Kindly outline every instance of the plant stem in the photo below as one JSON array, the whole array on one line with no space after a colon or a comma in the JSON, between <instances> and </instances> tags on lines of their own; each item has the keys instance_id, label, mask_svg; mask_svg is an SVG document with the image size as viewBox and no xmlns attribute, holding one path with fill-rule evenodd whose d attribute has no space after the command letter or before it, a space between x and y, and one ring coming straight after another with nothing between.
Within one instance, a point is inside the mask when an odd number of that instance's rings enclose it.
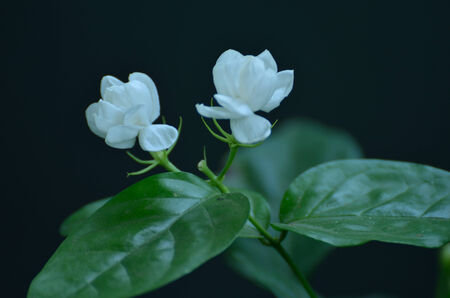
<instances>
[{"instance_id":1,"label":"plant stem","mask_svg":"<svg viewBox=\"0 0 450 298\"><path fill-rule=\"evenodd\" d=\"M167 159L167 160L160 162L159 164L167 170L171 172L181 172L181 170L179 169Z\"/></svg>"},{"instance_id":2,"label":"plant stem","mask_svg":"<svg viewBox=\"0 0 450 298\"><path fill-rule=\"evenodd\" d=\"M250 215L249 218L249 220L261 234L262 235L270 242L272 246L276 243L278 243L278 241L267 232L268 231L264 229L254 217Z\"/></svg>"},{"instance_id":3,"label":"plant stem","mask_svg":"<svg viewBox=\"0 0 450 298\"><path fill-rule=\"evenodd\" d=\"M307 280L302 274L296 266L292 259L280 243L279 240L273 237L259 224L255 218L250 215L249 220L255 227L270 243L277 251L283 258L289 266L297 278L301 283L311 298L317 298L317 297L311 286Z\"/></svg>"},{"instance_id":4,"label":"plant stem","mask_svg":"<svg viewBox=\"0 0 450 298\"><path fill-rule=\"evenodd\" d=\"M162 151L158 152L150 152L151 156L154 158L158 165L159 165L165 168L167 171L172 172L180 172L182 171L175 166L175 165L170 162L167 155L168 155L166 152Z\"/></svg>"},{"instance_id":5,"label":"plant stem","mask_svg":"<svg viewBox=\"0 0 450 298\"><path fill-rule=\"evenodd\" d=\"M220 173L217 178L218 180L223 181L225 175L229 169L236 155L238 148L238 146L233 144L230 145L230 150L227 161L223 169Z\"/></svg>"},{"instance_id":6,"label":"plant stem","mask_svg":"<svg viewBox=\"0 0 450 298\"><path fill-rule=\"evenodd\" d=\"M317 296L309 283L296 266L289 254L286 251L281 244L277 242L273 246L283 258L284 259L303 286L311 298L317 298Z\"/></svg>"},{"instance_id":7,"label":"plant stem","mask_svg":"<svg viewBox=\"0 0 450 298\"><path fill-rule=\"evenodd\" d=\"M198 164L198 169L208 177L211 181L214 184L219 188L222 193L230 193L229 189L221 182L218 178L209 168L205 160L201 160Z\"/></svg>"},{"instance_id":8,"label":"plant stem","mask_svg":"<svg viewBox=\"0 0 450 298\"><path fill-rule=\"evenodd\" d=\"M294 262L287 252L280 243L286 235L283 231L279 238L272 237L266 229L262 226L259 223L252 215L249 215L249 220L266 240L270 246L274 247L281 256L286 262L291 269L294 274L300 282L307 292L311 298L318 298L311 286L307 280L296 266ZM207 165L205 160L201 160L198 165L198 169L202 172L219 188L222 193L229 193L229 190L218 177L211 171ZM236 153L237 152L232 153L230 150L230 155L228 159L227 164L224 169L229 168L228 161L231 160L230 165Z\"/></svg>"}]
</instances>

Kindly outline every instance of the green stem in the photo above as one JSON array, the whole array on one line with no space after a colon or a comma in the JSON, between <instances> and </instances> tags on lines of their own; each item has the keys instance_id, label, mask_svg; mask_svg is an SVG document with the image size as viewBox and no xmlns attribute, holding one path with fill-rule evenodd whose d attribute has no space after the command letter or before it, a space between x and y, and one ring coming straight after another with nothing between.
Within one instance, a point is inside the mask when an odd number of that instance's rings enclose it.
<instances>
[{"instance_id":1,"label":"green stem","mask_svg":"<svg viewBox=\"0 0 450 298\"><path fill-rule=\"evenodd\" d=\"M150 152L150 153L157 163L159 165L163 167L168 171L171 172L181 172L181 170L179 169L173 164L169 161L168 157L166 152L162 151L158 152Z\"/></svg>"},{"instance_id":2,"label":"green stem","mask_svg":"<svg viewBox=\"0 0 450 298\"><path fill-rule=\"evenodd\" d=\"M292 259L280 243L276 243L274 244L273 245L275 249L276 249L286 262L289 266L297 278L301 283L311 298L317 298L317 296L309 283L296 266Z\"/></svg>"},{"instance_id":3,"label":"green stem","mask_svg":"<svg viewBox=\"0 0 450 298\"><path fill-rule=\"evenodd\" d=\"M258 222L255 218L250 215L249 220L255 227L270 243L284 259L303 286L308 293L311 298L317 298L317 297L311 286L307 280L296 266L292 259L280 243L279 240L271 236Z\"/></svg>"},{"instance_id":4,"label":"green stem","mask_svg":"<svg viewBox=\"0 0 450 298\"><path fill-rule=\"evenodd\" d=\"M233 144L230 145L230 150L227 161L223 169L220 173L217 178L218 180L223 181L225 175L229 169L236 155L238 148L238 146Z\"/></svg>"},{"instance_id":5,"label":"green stem","mask_svg":"<svg viewBox=\"0 0 450 298\"><path fill-rule=\"evenodd\" d=\"M249 219L250 223L251 222L264 238L268 240L271 244L272 245L279 242L276 239L270 235L264 227L260 225L258 221L252 216L250 214Z\"/></svg>"},{"instance_id":6,"label":"green stem","mask_svg":"<svg viewBox=\"0 0 450 298\"><path fill-rule=\"evenodd\" d=\"M209 168L205 160L201 160L198 164L198 169L208 177L211 181L214 184L219 188L222 193L230 193L229 189L221 182L218 178Z\"/></svg>"},{"instance_id":7,"label":"green stem","mask_svg":"<svg viewBox=\"0 0 450 298\"><path fill-rule=\"evenodd\" d=\"M179 169L167 159L166 161L163 161L159 163L160 165L170 172L181 172L181 170Z\"/></svg>"},{"instance_id":8,"label":"green stem","mask_svg":"<svg viewBox=\"0 0 450 298\"><path fill-rule=\"evenodd\" d=\"M272 237L266 229L262 226L259 223L253 216L249 215L249 220L266 240L270 246L274 247L281 256L286 262L292 271L303 286L311 298L318 298L311 286L307 280L296 266L292 259L283 247L280 242L286 236L283 232L279 239ZM229 190L222 182L209 168L204 160L201 160L198 165L198 169L202 172L224 193L229 193Z\"/></svg>"}]
</instances>

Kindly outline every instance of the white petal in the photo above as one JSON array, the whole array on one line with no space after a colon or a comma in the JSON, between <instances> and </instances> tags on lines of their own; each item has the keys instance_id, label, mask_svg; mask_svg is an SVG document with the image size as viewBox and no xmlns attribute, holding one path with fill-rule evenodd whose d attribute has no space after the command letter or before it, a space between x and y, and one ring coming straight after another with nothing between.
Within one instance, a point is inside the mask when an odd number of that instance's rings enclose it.
<instances>
[{"instance_id":1,"label":"white petal","mask_svg":"<svg viewBox=\"0 0 450 298\"><path fill-rule=\"evenodd\" d=\"M238 119L231 119L230 124L233 136L241 143L246 144L250 144L259 142L265 139L270 136L271 132L271 126L270 122L266 119L260 116L253 114L253 115Z\"/></svg>"},{"instance_id":2,"label":"white petal","mask_svg":"<svg viewBox=\"0 0 450 298\"><path fill-rule=\"evenodd\" d=\"M280 105L281 101L290 93L293 87L294 75L294 70L286 70L278 73L277 76L277 81L276 88L269 102L265 106L260 109L265 112L269 112Z\"/></svg>"},{"instance_id":3,"label":"white petal","mask_svg":"<svg viewBox=\"0 0 450 298\"><path fill-rule=\"evenodd\" d=\"M107 88L103 95L103 100L104 100L114 105L123 111L124 111L132 107L132 103L127 93L125 88L125 84L121 84L123 85L110 86L112 87Z\"/></svg>"},{"instance_id":4,"label":"white petal","mask_svg":"<svg viewBox=\"0 0 450 298\"><path fill-rule=\"evenodd\" d=\"M250 107L245 103L239 100L225 95L217 94L214 97L220 105L224 107L227 110L234 114L242 116L247 116L253 114L253 113Z\"/></svg>"},{"instance_id":5,"label":"white petal","mask_svg":"<svg viewBox=\"0 0 450 298\"><path fill-rule=\"evenodd\" d=\"M103 131L98 128L95 123L95 119L98 114L99 103L93 103L86 109L85 113L88 125L88 126L93 133L98 136L104 138L106 137L106 132Z\"/></svg>"},{"instance_id":6,"label":"white petal","mask_svg":"<svg viewBox=\"0 0 450 298\"><path fill-rule=\"evenodd\" d=\"M206 106L202 104L196 104L196 108L198 113L203 116L208 118L223 119L233 119L243 117L239 115L229 111L226 109L222 107L214 107Z\"/></svg>"},{"instance_id":7,"label":"white petal","mask_svg":"<svg viewBox=\"0 0 450 298\"><path fill-rule=\"evenodd\" d=\"M237 51L232 50L228 50L219 57L213 69L213 79L217 92L217 93L237 98L238 94L238 87L239 83L240 75L242 68L245 64L245 57Z\"/></svg>"},{"instance_id":8,"label":"white petal","mask_svg":"<svg viewBox=\"0 0 450 298\"><path fill-rule=\"evenodd\" d=\"M216 64L226 63L237 60L243 57L243 55L239 52L235 50L231 49L228 49L220 55L216 62Z\"/></svg>"},{"instance_id":9,"label":"white petal","mask_svg":"<svg viewBox=\"0 0 450 298\"><path fill-rule=\"evenodd\" d=\"M240 75L239 88L239 98L247 102L247 104L251 107L252 111L257 111L267 104L270 100L275 89L276 79L276 74L273 70L265 68L264 62L260 59L252 57L242 70Z\"/></svg>"},{"instance_id":10,"label":"white petal","mask_svg":"<svg viewBox=\"0 0 450 298\"><path fill-rule=\"evenodd\" d=\"M109 129L105 140L106 144L114 148L121 149L126 149L131 148L134 146L139 130L139 128L128 126L122 125L118 125L120 126L115 126Z\"/></svg>"},{"instance_id":11,"label":"white petal","mask_svg":"<svg viewBox=\"0 0 450 298\"><path fill-rule=\"evenodd\" d=\"M119 86L123 84L123 82L113 76L107 75L102 78L100 87L101 93L101 97L104 98L106 90L110 87L113 86Z\"/></svg>"},{"instance_id":12,"label":"white petal","mask_svg":"<svg viewBox=\"0 0 450 298\"><path fill-rule=\"evenodd\" d=\"M150 92L145 84L136 80L134 80L118 86L112 86L106 89L103 99L115 105L123 110L125 110L139 104L144 104L150 107L152 106L152 102Z\"/></svg>"},{"instance_id":13,"label":"white petal","mask_svg":"<svg viewBox=\"0 0 450 298\"><path fill-rule=\"evenodd\" d=\"M123 121L125 125L133 126L137 126L143 128L151 124L147 110L147 106L145 105L138 105L134 107L133 107L126 112L124 116L124 120Z\"/></svg>"},{"instance_id":14,"label":"white petal","mask_svg":"<svg viewBox=\"0 0 450 298\"><path fill-rule=\"evenodd\" d=\"M159 97L156 86L152 79L147 75L143 73L137 72L133 72L135 73L130 74L129 79L131 81L136 80L141 82L145 84L147 87L151 95L151 110L150 121L152 122L158 118L160 114L160 108Z\"/></svg>"},{"instance_id":15,"label":"white petal","mask_svg":"<svg viewBox=\"0 0 450 298\"><path fill-rule=\"evenodd\" d=\"M278 71L277 69L277 65L273 57L270 52L267 49L257 56L257 57L261 59L264 63L266 68L271 69L276 72Z\"/></svg>"},{"instance_id":16,"label":"white petal","mask_svg":"<svg viewBox=\"0 0 450 298\"><path fill-rule=\"evenodd\" d=\"M153 125L150 125L140 131L139 136L139 141L140 145L143 150L151 152L155 152L163 150L168 148L173 145L177 138L178 134L177 130L173 127L168 125L162 124L157 124Z\"/></svg>"},{"instance_id":17,"label":"white petal","mask_svg":"<svg viewBox=\"0 0 450 298\"><path fill-rule=\"evenodd\" d=\"M136 80L134 80L124 84L125 91L127 94L132 105L133 106L140 104L144 104L149 106L153 106L152 96L151 95L150 91L146 85L140 81Z\"/></svg>"},{"instance_id":18,"label":"white petal","mask_svg":"<svg viewBox=\"0 0 450 298\"><path fill-rule=\"evenodd\" d=\"M95 124L99 130L105 133L112 127L122 124L124 115L123 112L114 105L101 99L98 103L98 109L96 114L94 114L94 118Z\"/></svg>"}]
</instances>

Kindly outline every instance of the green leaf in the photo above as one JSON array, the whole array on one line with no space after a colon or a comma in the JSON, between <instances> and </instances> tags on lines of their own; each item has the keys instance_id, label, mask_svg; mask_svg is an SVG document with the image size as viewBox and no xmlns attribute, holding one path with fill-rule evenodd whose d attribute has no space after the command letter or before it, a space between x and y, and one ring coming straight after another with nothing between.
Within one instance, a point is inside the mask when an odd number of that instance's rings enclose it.
<instances>
[{"instance_id":1,"label":"green leaf","mask_svg":"<svg viewBox=\"0 0 450 298\"><path fill-rule=\"evenodd\" d=\"M63 236L67 236L72 233L85 222L87 218L88 218L104 205L107 202L111 199L111 197L99 200L90 203L82 207L73 213L68 217L64 220L60 227L59 233Z\"/></svg>"},{"instance_id":2,"label":"green leaf","mask_svg":"<svg viewBox=\"0 0 450 298\"><path fill-rule=\"evenodd\" d=\"M284 122L275 128L271 137L258 147L239 151L226 179L226 183L236 187L253 189L261 193L269 201L272 211L272 218L277 218L279 207L283 194L293 179L309 168L330 160L361 157L361 151L354 139L345 132L308 120L297 119ZM284 261L273 248L263 246L259 241L248 239L238 239L227 252L228 261L231 267L247 278L268 289L278 297L306 297L305 291ZM316 266L326 257L333 247L323 242L290 232L283 242L283 246L293 258L296 264L304 274L310 274Z\"/></svg>"},{"instance_id":3,"label":"green leaf","mask_svg":"<svg viewBox=\"0 0 450 298\"><path fill-rule=\"evenodd\" d=\"M347 160L327 163L309 170L295 179L284 196L280 211L280 219L282 223L274 224L278 228L296 232L338 246L357 245L373 240L429 247L438 247L450 241L450 173L436 168L412 163L376 160Z\"/></svg>"},{"instance_id":4,"label":"green leaf","mask_svg":"<svg viewBox=\"0 0 450 298\"><path fill-rule=\"evenodd\" d=\"M250 210L248 199L240 194L217 194L217 190L201 179L188 173L166 173L147 178L131 186L113 198L86 220L84 224L66 238L30 286L28 297L131 297L158 288L190 272L200 265L221 252L231 244L247 220Z\"/></svg>"},{"instance_id":5,"label":"green leaf","mask_svg":"<svg viewBox=\"0 0 450 298\"><path fill-rule=\"evenodd\" d=\"M250 207L250 213L263 227L267 229L270 223L270 207L268 203L264 197L260 194L256 192L248 190L236 189L232 189L233 192L238 192L244 195L249 199ZM243 228L239 233L239 237L246 238L259 238L263 237L260 234L250 221L247 221Z\"/></svg>"}]
</instances>

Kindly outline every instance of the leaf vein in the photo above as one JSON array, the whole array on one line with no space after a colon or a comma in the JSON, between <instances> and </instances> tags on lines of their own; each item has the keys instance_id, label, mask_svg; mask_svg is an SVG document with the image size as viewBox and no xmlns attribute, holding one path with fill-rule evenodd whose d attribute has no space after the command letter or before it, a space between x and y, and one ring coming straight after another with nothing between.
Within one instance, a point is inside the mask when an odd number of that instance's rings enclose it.
<instances>
[{"instance_id":1,"label":"leaf vein","mask_svg":"<svg viewBox=\"0 0 450 298\"><path fill-rule=\"evenodd\" d=\"M408 187L403 191L402 191L391 198L379 204L365 209L360 212L359 215L362 215L369 211L380 207L388 204L396 200L401 197L401 195L405 194L406 193L412 189L409 187Z\"/></svg>"},{"instance_id":2,"label":"leaf vein","mask_svg":"<svg viewBox=\"0 0 450 298\"><path fill-rule=\"evenodd\" d=\"M319 201L305 216L306 217L310 217L313 212L327 199L333 195L337 189L341 187L351 179L367 171L369 169L365 168L367 169L362 170L352 174L353 175L348 176L342 181L336 185L320 200Z\"/></svg>"},{"instance_id":3,"label":"leaf vein","mask_svg":"<svg viewBox=\"0 0 450 298\"><path fill-rule=\"evenodd\" d=\"M117 263L121 262L127 258L128 258L131 253L139 249L153 240L161 236L163 232L168 232L177 221L180 218L192 210L196 208L200 205L208 201L211 197L200 201L189 208L185 210L186 211L178 215L173 222L154 236L149 239L143 243L138 245L134 247L133 248L132 250L128 251L128 255L125 256L119 259L110 266L105 270L99 273L92 279L88 282L74 290L73 294L69 294L64 297L69 297L72 295L74 295L89 285L103 274L109 270L113 267L117 265Z\"/></svg>"},{"instance_id":4,"label":"leaf vein","mask_svg":"<svg viewBox=\"0 0 450 298\"><path fill-rule=\"evenodd\" d=\"M423 216L433 207L440 203L443 200L450 197L450 194L448 194L444 195L444 196L433 203L427 208L424 210L420 216L422 217Z\"/></svg>"}]
</instances>

